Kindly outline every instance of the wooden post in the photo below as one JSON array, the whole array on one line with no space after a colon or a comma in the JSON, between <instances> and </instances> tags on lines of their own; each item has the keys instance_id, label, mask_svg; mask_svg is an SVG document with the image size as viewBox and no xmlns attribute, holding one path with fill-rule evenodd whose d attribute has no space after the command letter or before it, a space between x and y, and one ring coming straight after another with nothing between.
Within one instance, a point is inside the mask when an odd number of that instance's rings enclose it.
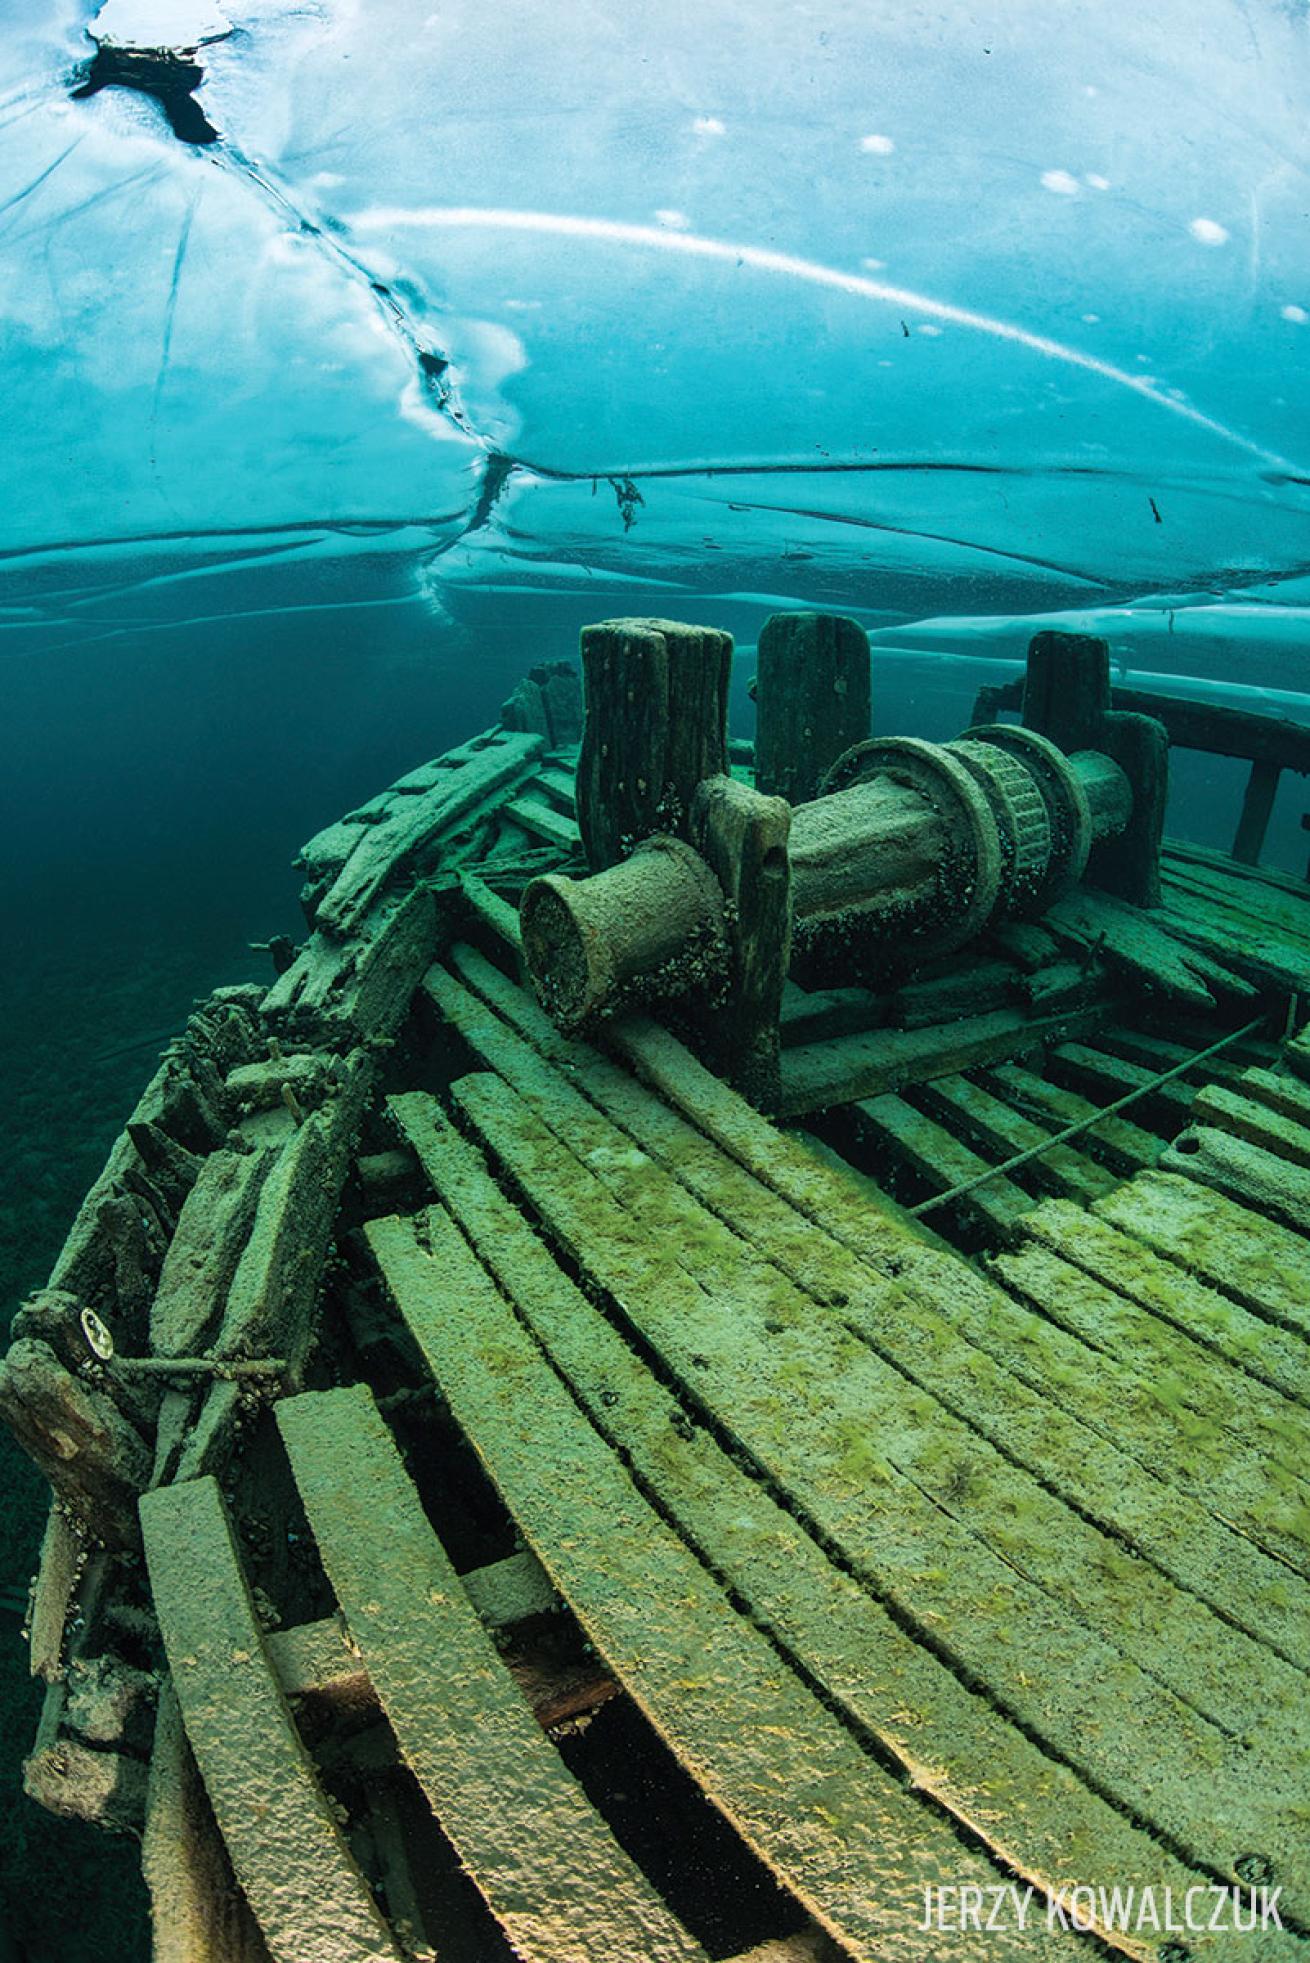
<instances>
[{"instance_id":1,"label":"wooden post","mask_svg":"<svg viewBox=\"0 0 1310 1963\"><path fill-rule=\"evenodd\" d=\"M802 612L774 615L763 625L758 646L757 687L756 785L761 791L780 795L796 806L815 797L822 778L840 755L869 736L871 716L870 652L867 634L856 621L844 616Z\"/></svg>"},{"instance_id":2,"label":"wooden post","mask_svg":"<svg viewBox=\"0 0 1310 1963\"><path fill-rule=\"evenodd\" d=\"M726 724L733 638L723 631L656 619L617 619L583 629L581 640L586 720L577 772L578 823L589 864L596 871L615 864L638 841L659 831L687 838L692 798L699 782L728 772Z\"/></svg>"},{"instance_id":3,"label":"wooden post","mask_svg":"<svg viewBox=\"0 0 1310 1963\"><path fill-rule=\"evenodd\" d=\"M1148 715L1112 710L1108 642L1098 637L1049 631L1036 635L1030 644L1023 700L1023 720L1069 753L1093 748L1108 756L1121 767L1132 785L1133 809L1127 823L1117 836L1104 839L1092 849L1086 876L1089 882L1143 908L1160 905L1160 857L1168 779L1168 736L1163 724Z\"/></svg>"},{"instance_id":4,"label":"wooden post","mask_svg":"<svg viewBox=\"0 0 1310 1963\"><path fill-rule=\"evenodd\" d=\"M1280 766L1270 761L1257 760L1252 765L1245 790L1242 808L1232 848L1232 857L1241 863L1254 865L1258 864L1281 775Z\"/></svg>"},{"instance_id":5,"label":"wooden post","mask_svg":"<svg viewBox=\"0 0 1310 1963\"><path fill-rule=\"evenodd\" d=\"M780 1013L790 956L791 904L788 840L793 812L783 798L766 796L727 776L707 780L698 790L693 819L700 849L718 879L727 901L732 964L728 1014L706 1017L707 1028L731 1083L761 1110L776 1111L780 1097Z\"/></svg>"}]
</instances>

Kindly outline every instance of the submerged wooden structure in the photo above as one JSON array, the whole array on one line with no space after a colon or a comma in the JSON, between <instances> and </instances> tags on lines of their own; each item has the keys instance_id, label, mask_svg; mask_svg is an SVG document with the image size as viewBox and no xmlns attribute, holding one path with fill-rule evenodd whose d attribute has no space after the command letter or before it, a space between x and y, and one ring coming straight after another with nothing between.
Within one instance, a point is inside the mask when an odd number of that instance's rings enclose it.
<instances>
[{"instance_id":1,"label":"submerged wooden structure","mask_svg":"<svg viewBox=\"0 0 1310 1963\"><path fill-rule=\"evenodd\" d=\"M494 729L418 769L304 848L306 944L276 948L273 986L219 990L166 1054L78 1217L48 1286L22 1307L0 1378L0 1407L55 1489L30 1615L32 1667L49 1685L26 1783L45 1805L141 1836L161 1963L349 1963L361 1958L699 1959L1065 1957L1290 1959L1310 1956L1310 1473L1310 1039L1298 1033L1310 971L1310 887L1162 837L1167 741L1151 705L1111 698L1103 643L1040 636L1018 726L990 724L952 747L869 737L858 629L802 616L769 630L759 706L768 772L725 736L727 637L659 622L610 623L584 637L587 729L568 673L533 670ZM1118 1927L1098 1888L1189 1890L1275 1890L1281 1927ZM1029 1917L925 1928L925 1890L1031 1888ZM1303 768L1270 730L1258 764Z\"/></svg>"}]
</instances>

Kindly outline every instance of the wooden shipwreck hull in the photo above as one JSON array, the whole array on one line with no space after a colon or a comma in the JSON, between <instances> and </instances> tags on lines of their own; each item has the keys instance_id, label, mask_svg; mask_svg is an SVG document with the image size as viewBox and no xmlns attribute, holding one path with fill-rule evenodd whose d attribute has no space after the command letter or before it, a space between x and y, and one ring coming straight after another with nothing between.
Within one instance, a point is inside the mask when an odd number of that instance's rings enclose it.
<instances>
[{"instance_id":1,"label":"wooden shipwreck hull","mask_svg":"<svg viewBox=\"0 0 1310 1963\"><path fill-rule=\"evenodd\" d=\"M341 1963L367 1957L586 1959L1091 1957L1310 1958L1310 1042L1296 1033L1310 973L1310 887L1180 843L1164 847L1154 906L1085 885L908 975L782 988L772 1116L723 1080L693 1002L561 1030L527 987L517 901L535 876L581 872L576 692L555 668L533 672L498 727L419 769L304 848L306 945L280 951L273 986L219 990L166 1055L80 1214L48 1286L18 1312L0 1404L56 1493L30 1612L32 1667L49 1685L27 1789L47 1806L141 1836L160 1963ZM1117 1927L1092 1892L1119 1886L1183 1905L1189 1889L1274 1890L1282 1928ZM926 1892L1033 1886L1030 1914L961 1928L959 1893L925 1930ZM751 785L750 749L735 745L732 779Z\"/></svg>"}]
</instances>

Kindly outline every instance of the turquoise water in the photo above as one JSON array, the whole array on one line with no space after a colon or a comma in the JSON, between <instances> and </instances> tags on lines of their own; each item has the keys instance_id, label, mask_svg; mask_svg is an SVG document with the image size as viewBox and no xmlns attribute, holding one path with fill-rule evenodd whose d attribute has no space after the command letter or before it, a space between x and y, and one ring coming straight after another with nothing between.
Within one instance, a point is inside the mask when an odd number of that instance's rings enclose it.
<instances>
[{"instance_id":1,"label":"turquoise water","mask_svg":"<svg viewBox=\"0 0 1310 1963\"><path fill-rule=\"evenodd\" d=\"M1310 721L1310 255L1306 227L1310 20L1304 0L911 6L903 0L671 0L648 19L630 5L281 3L167 10L182 70L132 65L142 8L106 9L97 57L90 4L5 0L0 41L0 300L5 416L0 504L0 905L3 909L0 1278L8 1304L39 1281L157 1051L197 994L265 969L249 943L301 929L289 861L304 837L411 766L488 723L524 668L573 653L585 622L648 612L726 626L738 642L733 733L752 732L746 689L761 621L785 605L853 612L872 634L875 728L947 737L967 724L977 687L1013 676L1033 627L1054 621L1107 635L1119 680ZM44 1497L38 1480L0 1443L10 1501L0 1526L0 1898L33 1960L144 1955L143 1906L128 1854L36 1814L16 1793L35 1718L14 1603L33 1562ZM1179 757L1170 824L1204 843L1228 844L1246 767ZM1268 862L1303 871L1305 785L1285 777L1265 849Z\"/></svg>"}]
</instances>

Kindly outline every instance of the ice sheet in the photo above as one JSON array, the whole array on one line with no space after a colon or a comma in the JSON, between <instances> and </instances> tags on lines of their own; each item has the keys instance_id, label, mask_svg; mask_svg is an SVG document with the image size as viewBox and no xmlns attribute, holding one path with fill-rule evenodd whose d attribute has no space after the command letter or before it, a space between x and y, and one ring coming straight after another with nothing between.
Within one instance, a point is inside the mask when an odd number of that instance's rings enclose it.
<instances>
[{"instance_id":1,"label":"ice sheet","mask_svg":"<svg viewBox=\"0 0 1310 1963\"><path fill-rule=\"evenodd\" d=\"M201 46L197 22L175 10L175 44L204 68L193 100L217 141L180 141L158 99L116 82L86 97L94 7L16 5L0 61L0 276L8 431L2 548L15 568L99 541L188 564L264 536L327 557L364 530L404 536L415 581L566 588L592 577L696 598L744 592L909 616L1085 609L1163 593L1274 596L1310 571L1310 250L1306 225L1310 24L1305 0L1170 0L1152 9L1094 0L907 5L904 0L671 0L645 11L611 0L549 8L540 0L232 2L230 35Z\"/></svg>"}]
</instances>

